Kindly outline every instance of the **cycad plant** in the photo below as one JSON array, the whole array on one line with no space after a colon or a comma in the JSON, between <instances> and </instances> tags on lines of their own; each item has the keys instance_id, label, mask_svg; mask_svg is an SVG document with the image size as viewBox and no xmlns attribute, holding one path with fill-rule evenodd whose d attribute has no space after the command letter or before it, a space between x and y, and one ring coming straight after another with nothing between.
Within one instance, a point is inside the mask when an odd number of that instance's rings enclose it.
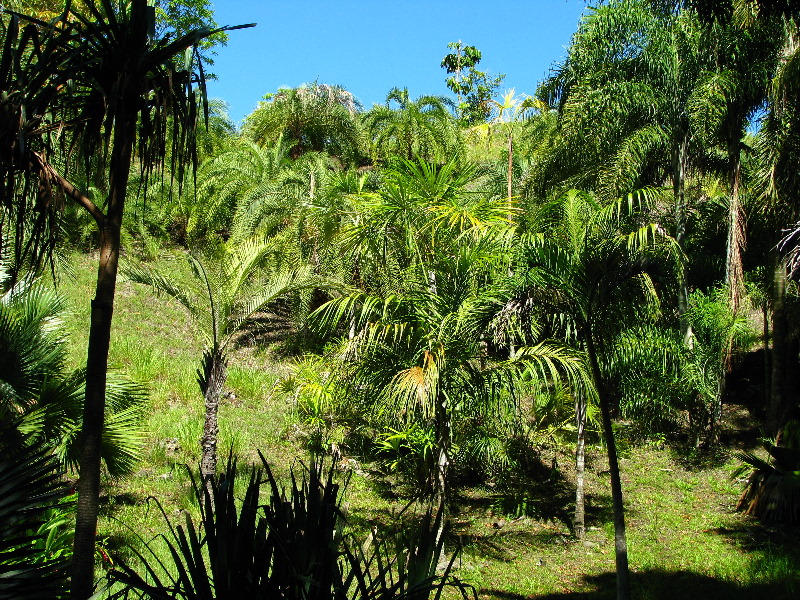
<instances>
[{"instance_id":1,"label":"cycad plant","mask_svg":"<svg viewBox=\"0 0 800 600\"><path fill-rule=\"evenodd\" d=\"M80 449L85 382L84 369L70 371L67 366L67 339L61 318L65 309L64 302L58 294L37 280L25 277L0 294L0 417L7 422L13 420L20 434L26 435L29 440L51 449L64 467L77 469ZM142 445L141 418L146 400L146 389L117 373L111 373L107 381L106 421L101 444L101 457L110 476L122 476L131 472L139 459ZM0 267L0 287L8 282Z\"/></svg>"},{"instance_id":2,"label":"cycad plant","mask_svg":"<svg viewBox=\"0 0 800 600\"><path fill-rule=\"evenodd\" d=\"M39 548L45 544L50 531L42 527L46 519L46 511L65 499L69 493L69 488L63 480L59 462L42 444L30 443L30 439L21 439L11 422L3 420L0 424L0 600L46 600L66 597L67 561L61 558L43 560Z\"/></svg>"},{"instance_id":3,"label":"cycad plant","mask_svg":"<svg viewBox=\"0 0 800 600\"><path fill-rule=\"evenodd\" d=\"M203 353L197 373L197 379L205 404L204 428L201 444L202 449L201 472L204 478L216 473L218 424L217 419L219 403L227 377L228 359L238 333L246 326L249 319L266 304L276 299L319 283L306 266L294 267L283 263L270 243L262 241L247 241L236 244L217 244L187 255L193 277L192 283L184 283L146 266L130 264L124 267L124 273L132 281L151 286L156 293L162 293L179 302L189 313L203 342Z\"/></svg>"},{"instance_id":4,"label":"cycad plant","mask_svg":"<svg viewBox=\"0 0 800 600\"><path fill-rule=\"evenodd\" d=\"M765 443L764 446L769 455L769 460L764 460L751 453L740 453L736 456L745 463L739 472L753 468L736 508L749 515L753 515L765 523L775 522L796 523L800 522L800 421L789 420L774 443Z\"/></svg>"},{"instance_id":5,"label":"cycad plant","mask_svg":"<svg viewBox=\"0 0 800 600\"><path fill-rule=\"evenodd\" d=\"M432 541L438 522L426 516L411 540L399 540L396 547L374 539L362 545L346 534L346 519L341 507L343 486L335 481L335 467L312 462L299 478L293 473L288 493L280 488L262 454L262 466L252 469L241 501L233 494L238 480L236 460L229 458L224 475L212 475L204 484L192 477L193 492L200 508L200 519L196 524L187 514L185 523L176 526L164 515L169 532L161 536L169 551L169 559L161 559L148 545L142 552L134 550L138 560L129 564L120 560L118 568L110 573L111 580L125 585L112 598L148 598L154 600L215 600L286 598L290 600L384 600L393 599L426 600L434 593L437 600L446 586L456 588L463 598L474 597L474 590L450 575L454 556L442 573L437 569L444 545ZM267 501L260 495L265 486L268 496Z\"/></svg>"}]
</instances>

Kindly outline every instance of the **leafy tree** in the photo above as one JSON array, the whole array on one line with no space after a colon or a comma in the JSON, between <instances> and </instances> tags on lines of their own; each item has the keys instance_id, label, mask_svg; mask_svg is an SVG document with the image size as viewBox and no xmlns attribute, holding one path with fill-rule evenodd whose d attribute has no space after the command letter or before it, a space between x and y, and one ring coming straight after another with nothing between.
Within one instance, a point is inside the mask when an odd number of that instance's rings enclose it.
<instances>
[{"instance_id":1,"label":"leafy tree","mask_svg":"<svg viewBox=\"0 0 800 600\"><path fill-rule=\"evenodd\" d=\"M186 163L195 157L193 129L198 117L194 82L198 80L191 72L191 47L215 32L204 27L173 38L152 39L153 15L144 0L118 5L109 0L88 3L83 13L68 5L63 15L45 28L31 22L21 28L18 16L3 21L3 59L0 63L0 81L4 127L0 128L0 172L3 205L14 215L17 231L23 231L32 220L37 226L29 239L42 240L40 232L49 222L50 239L56 232L54 212L64 196L77 203L93 217L100 234L99 268L89 336L78 505L72 583L73 596L80 599L90 596L93 586L94 544L98 507L108 351L123 217L128 181L135 159L145 176L163 162L169 139L173 149L170 159L180 180ZM62 170L72 149L82 152L84 166L108 169L108 195L100 206L66 178L70 172ZM174 57L189 50L189 64L174 61ZM201 72L199 79L201 94L204 88Z\"/></svg>"},{"instance_id":2,"label":"leafy tree","mask_svg":"<svg viewBox=\"0 0 800 600\"><path fill-rule=\"evenodd\" d=\"M385 106L376 105L363 116L364 127L371 139L374 155L385 162L392 157L400 156L410 160L418 156L426 160L441 160L461 154L461 140L455 123L449 110L451 102L445 98L434 96L422 96L412 101L409 97L407 88L393 88L387 96ZM397 104L396 109L391 106L392 102Z\"/></svg>"},{"instance_id":3,"label":"leafy tree","mask_svg":"<svg viewBox=\"0 0 800 600\"><path fill-rule=\"evenodd\" d=\"M222 244L188 256L194 280L191 285L184 284L144 266L127 265L123 271L130 280L150 286L157 292L165 294L185 307L192 318L204 343L203 354L197 373L197 380L204 398L205 408L203 436L201 440L202 454L200 466L203 478L216 474L218 422L217 417L219 404L227 376L228 359L237 335L246 325L248 320L266 304L280 297L314 285L315 281L306 266L294 269L275 259L269 264L273 248L269 243L249 241L238 244Z\"/></svg>"},{"instance_id":4,"label":"leafy tree","mask_svg":"<svg viewBox=\"0 0 800 600\"><path fill-rule=\"evenodd\" d=\"M295 159L310 151L327 153L349 163L357 161L360 155L362 142L357 116L361 106L352 94L340 86L315 83L293 88L284 88L273 94L269 94L245 120L243 134L260 145L274 143L280 138L291 145L290 156Z\"/></svg>"},{"instance_id":5,"label":"leafy tree","mask_svg":"<svg viewBox=\"0 0 800 600\"><path fill-rule=\"evenodd\" d=\"M493 76L484 71L480 71L475 68L482 58L481 52L473 46L466 46L460 41L448 43L448 48L456 51L443 57L441 65L451 77L446 78L446 83L449 89L456 94L458 99L457 112L459 118L464 125L472 126L485 122L491 113L490 102L505 77L504 74Z\"/></svg>"}]
</instances>

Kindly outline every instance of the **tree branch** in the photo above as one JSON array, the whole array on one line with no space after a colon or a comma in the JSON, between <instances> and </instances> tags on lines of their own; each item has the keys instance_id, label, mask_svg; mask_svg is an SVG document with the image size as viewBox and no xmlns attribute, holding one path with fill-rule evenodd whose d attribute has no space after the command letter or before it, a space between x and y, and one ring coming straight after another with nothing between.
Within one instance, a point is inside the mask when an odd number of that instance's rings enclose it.
<instances>
[{"instance_id":1,"label":"tree branch","mask_svg":"<svg viewBox=\"0 0 800 600\"><path fill-rule=\"evenodd\" d=\"M96 204L85 195L75 186L67 180L37 153L33 153L36 157L42 172L47 174L51 180L55 182L63 191L69 197L85 209L95 220L99 227L104 222L105 215Z\"/></svg>"}]
</instances>

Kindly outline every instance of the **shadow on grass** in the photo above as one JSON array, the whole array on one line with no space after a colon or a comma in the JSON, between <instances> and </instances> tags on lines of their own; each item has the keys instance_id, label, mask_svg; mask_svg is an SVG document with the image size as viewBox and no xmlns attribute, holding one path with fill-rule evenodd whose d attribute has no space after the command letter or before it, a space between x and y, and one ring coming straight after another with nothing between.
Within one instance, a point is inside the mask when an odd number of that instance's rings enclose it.
<instances>
[{"instance_id":1,"label":"shadow on grass","mask_svg":"<svg viewBox=\"0 0 800 600\"><path fill-rule=\"evenodd\" d=\"M800 581L775 579L750 585L741 585L734 582L721 580L705 575L689 571L672 571L649 570L631 573L632 597L643 600L796 600L800 591ZM586 576L579 585L580 591L558 593L536 596L526 596L501 590L483 589L478 596L482 598L488 597L506 600L612 600L616 597L616 577L612 571L598 575Z\"/></svg>"}]
</instances>

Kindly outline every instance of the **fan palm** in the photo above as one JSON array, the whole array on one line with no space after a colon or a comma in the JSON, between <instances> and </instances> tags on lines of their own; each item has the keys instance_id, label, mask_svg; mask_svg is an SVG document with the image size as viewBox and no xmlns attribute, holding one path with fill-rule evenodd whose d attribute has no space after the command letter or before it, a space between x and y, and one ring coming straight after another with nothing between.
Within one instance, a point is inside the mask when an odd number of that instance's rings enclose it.
<instances>
[{"instance_id":1,"label":"fan palm","mask_svg":"<svg viewBox=\"0 0 800 600\"><path fill-rule=\"evenodd\" d=\"M528 237L519 251L519 260L513 269L520 286L519 293L537 303L551 314L566 317L587 354L593 383L600 403L602 427L608 454L614 516L618 599L629 598L626 533L621 482L611 417L612 405L606 370L604 353L611 345L614 333L625 322L636 322L642 318L642 305L652 312L657 310L658 300L649 272L657 259L663 258L673 251L674 241L658 225L640 221L638 204L648 195L640 193L604 206L587 193L573 190L544 208L545 216L549 213L556 227Z\"/></svg>"},{"instance_id":2,"label":"fan palm","mask_svg":"<svg viewBox=\"0 0 800 600\"><path fill-rule=\"evenodd\" d=\"M44 562L35 562L37 551L34 546L48 536L48 531L35 533L43 522L42 517L46 510L63 500L69 495L69 487L62 479L58 460L39 444L21 443L11 421L2 421L0 425L0 514L0 597L4 600L41 600L66 597L67 565L64 560L48 560Z\"/></svg>"},{"instance_id":3,"label":"fan palm","mask_svg":"<svg viewBox=\"0 0 800 600\"><path fill-rule=\"evenodd\" d=\"M85 384L84 370L69 372L66 365L67 339L61 317L66 309L60 296L40 283L26 277L0 295L0 416L2 420L18 422L18 430L31 441L52 449L64 467L74 468L78 466ZM102 438L101 457L112 477L130 474L139 458L142 442L140 423L146 397L144 389L119 375L112 375L107 382L106 422ZM0 270L0 286L4 279Z\"/></svg>"},{"instance_id":4,"label":"fan palm","mask_svg":"<svg viewBox=\"0 0 800 600\"><path fill-rule=\"evenodd\" d=\"M202 450L201 471L204 478L216 473L218 424L217 419L219 402L227 377L227 361L236 336L246 325L248 320L266 304L282 296L318 285L318 278L313 277L307 267L291 268L272 255L273 246L265 242L250 241L237 244L222 244L187 255L194 277L191 285L184 284L143 265L125 265L124 273L132 281L151 286L157 293L163 293L184 306L192 318L204 345L203 353L197 373L197 379L205 404L204 428L201 443Z\"/></svg>"}]
</instances>

